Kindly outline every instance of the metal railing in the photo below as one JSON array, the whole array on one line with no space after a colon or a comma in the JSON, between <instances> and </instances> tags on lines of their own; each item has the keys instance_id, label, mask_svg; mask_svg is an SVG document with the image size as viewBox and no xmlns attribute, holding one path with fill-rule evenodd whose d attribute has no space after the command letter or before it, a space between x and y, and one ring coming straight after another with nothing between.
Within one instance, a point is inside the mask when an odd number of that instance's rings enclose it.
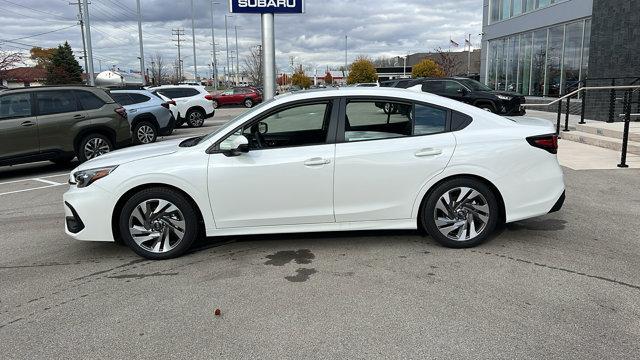
<instances>
[{"instance_id":1,"label":"metal railing","mask_svg":"<svg viewBox=\"0 0 640 360\"><path fill-rule=\"evenodd\" d=\"M615 85L615 79L612 79L612 85L608 86L586 86L586 79L580 82L583 86L548 103L538 104L523 104L526 108L535 107L548 107L557 104L557 111L556 134L560 135L563 101L566 101L564 125L563 132L569 132L569 119L571 98L581 95L581 99L580 120L577 124L585 124L585 116L587 92L609 90L608 111L608 117L606 121L609 123L614 122L615 114L615 105L618 100L622 100L623 104L623 113L617 115L623 119L624 125L622 143L621 160L617 167L629 167L626 163L629 133L629 124L632 117L640 117L640 85L635 85L640 79L634 77L635 80L628 85ZM618 91L624 91L624 97L620 99L615 96ZM637 104L637 112L632 114L631 110L633 104ZM608 80L612 78L603 78L601 79L589 79L592 80ZM637 101L633 99L637 93Z\"/></svg>"}]
</instances>

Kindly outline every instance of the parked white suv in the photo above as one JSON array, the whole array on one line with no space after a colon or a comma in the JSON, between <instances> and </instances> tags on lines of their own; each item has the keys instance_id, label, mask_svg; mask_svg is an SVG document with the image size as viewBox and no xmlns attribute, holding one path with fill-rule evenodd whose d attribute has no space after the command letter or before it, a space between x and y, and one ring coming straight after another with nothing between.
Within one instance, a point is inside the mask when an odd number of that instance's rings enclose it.
<instances>
[{"instance_id":1,"label":"parked white suv","mask_svg":"<svg viewBox=\"0 0 640 360\"><path fill-rule=\"evenodd\" d=\"M204 120L214 116L213 96L206 90L204 86L184 85L163 85L161 86L149 88L152 93L166 97L175 101L174 115L176 119L177 128L186 122L189 127L200 127L204 124Z\"/></svg>"}]
</instances>

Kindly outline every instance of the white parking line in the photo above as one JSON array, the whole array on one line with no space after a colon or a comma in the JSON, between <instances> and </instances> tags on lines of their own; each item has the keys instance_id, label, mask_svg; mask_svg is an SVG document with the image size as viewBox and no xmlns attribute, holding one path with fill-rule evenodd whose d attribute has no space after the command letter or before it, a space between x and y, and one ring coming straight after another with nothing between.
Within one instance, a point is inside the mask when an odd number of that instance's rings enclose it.
<instances>
[{"instance_id":1,"label":"white parking line","mask_svg":"<svg viewBox=\"0 0 640 360\"><path fill-rule=\"evenodd\" d=\"M18 193L35 190L48 188L60 186L65 185L67 184L63 184L57 183L59 184L51 185L47 185L33 188L17 190L1 193L0 192L0 196Z\"/></svg>"},{"instance_id":2,"label":"white parking line","mask_svg":"<svg viewBox=\"0 0 640 360\"><path fill-rule=\"evenodd\" d=\"M68 176L67 172L62 174L58 174L45 176L42 176L38 178L30 178L15 180L8 181L4 182L0 182L0 186L2 185L16 183L26 181L42 181L37 179L43 179L57 177L64 176Z\"/></svg>"},{"instance_id":3,"label":"white parking line","mask_svg":"<svg viewBox=\"0 0 640 360\"><path fill-rule=\"evenodd\" d=\"M48 180L47 180L40 178L34 178L33 180L45 183L51 185L63 185L63 183L56 182Z\"/></svg>"}]
</instances>

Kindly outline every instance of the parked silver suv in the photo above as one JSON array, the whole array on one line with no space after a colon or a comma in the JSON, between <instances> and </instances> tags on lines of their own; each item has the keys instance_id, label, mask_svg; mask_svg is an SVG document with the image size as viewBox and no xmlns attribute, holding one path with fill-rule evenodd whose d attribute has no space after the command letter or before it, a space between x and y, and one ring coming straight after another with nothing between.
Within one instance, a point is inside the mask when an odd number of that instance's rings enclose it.
<instances>
[{"instance_id":1,"label":"parked silver suv","mask_svg":"<svg viewBox=\"0 0 640 360\"><path fill-rule=\"evenodd\" d=\"M169 103L163 100L159 97L146 90L111 90L110 93L114 100L126 109L130 123L134 142L140 144L145 144L155 142L158 135L168 136L173 132L175 124L175 119L169 108Z\"/></svg>"}]
</instances>

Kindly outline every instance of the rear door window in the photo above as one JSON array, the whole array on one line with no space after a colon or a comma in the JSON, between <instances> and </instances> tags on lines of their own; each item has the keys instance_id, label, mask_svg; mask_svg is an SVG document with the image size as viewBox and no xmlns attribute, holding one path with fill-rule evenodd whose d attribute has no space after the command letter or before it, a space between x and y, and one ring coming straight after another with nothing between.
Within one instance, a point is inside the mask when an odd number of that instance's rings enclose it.
<instances>
[{"instance_id":1,"label":"rear door window","mask_svg":"<svg viewBox=\"0 0 640 360\"><path fill-rule=\"evenodd\" d=\"M74 112L80 110L74 93L70 90L54 90L52 91L40 91L36 92L36 96L38 105L38 115L47 115L65 113Z\"/></svg>"},{"instance_id":2,"label":"rear door window","mask_svg":"<svg viewBox=\"0 0 640 360\"><path fill-rule=\"evenodd\" d=\"M443 81L437 80L431 80L423 83L422 87L422 91L432 93L444 93L445 91L445 85Z\"/></svg>"},{"instance_id":3,"label":"rear door window","mask_svg":"<svg viewBox=\"0 0 640 360\"><path fill-rule=\"evenodd\" d=\"M199 94L199 91L193 88L183 88L179 90L181 91L181 97L190 97L195 96Z\"/></svg>"},{"instance_id":4,"label":"rear door window","mask_svg":"<svg viewBox=\"0 0 640 360\"><path fill-rule=\"evenodd\" d=\"M439 133L446 131L446 127L447 111L441 108L419 104L415 104L415 116L414 135L423 135Z\"/></svg>"},{"instance_id":5,"label":"rear door window","mask_svg":"<svg viewBox=\"0 0 640 360\"><path fill-rule=\"evenodd\" d=\"M380 101L363 101L357 100L348 102L346 107L345 128L345 134L344 138L346 142L402 137L411 135L412 131L412 105L398 102Z\"/></svg>"},{"instance_id":6,"label":"rear door window","mask_svg":"<svg viewBox=\"0 0 640 360\"><path fill-rule=\"evenodd\" d=\"M32 116L31 98L30 93L22 93L10 94L4 95L0 97L0 119L28 117Z\"/></svg>"}]
</instances>

